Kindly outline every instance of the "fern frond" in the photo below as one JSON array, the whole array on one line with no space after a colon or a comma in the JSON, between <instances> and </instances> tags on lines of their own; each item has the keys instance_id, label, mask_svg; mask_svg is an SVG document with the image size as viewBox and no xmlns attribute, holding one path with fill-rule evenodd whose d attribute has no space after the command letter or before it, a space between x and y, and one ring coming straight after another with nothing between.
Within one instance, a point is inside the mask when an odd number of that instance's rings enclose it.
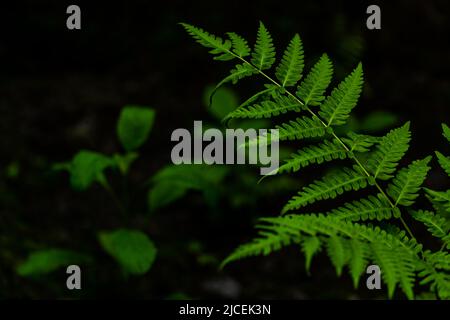
<instances>
[{"instance_id":1,"label":"fern frond","mask_svg":"<svg viewBox=\"0 0 450 320\"><path fill-rule=\"evenodd\" d=\"M214 35L210 34L202 29L191 25L186 23L180 23L185 29L197 42L203 46L211 49L209 52L214 55L216 55L213 59L225 61L233 59L234 57L230 52L232 45L231 40L224 40L221 38Z\"/></svg>"},{"instance_id":2,"label":"fern frond","mask_svg":"<svg viewBox=\"0 0 450 320\"><path fill-rule=\"evenodd\" d=\"M251 105L247 107L240 107L235 110L228 115L227 115L226 119L239 118L269 118L283 114L289 111L297 111L301 110L301 106L296 100L289 96L275 95L274 101L270 100L265 100L258 104Z\"/></svg>"},{"instance_id":3,"label":"fern frond","mask_svg":"<svg viewBox=\"0 0 450 320\"><path fill-rule=\"evenodd\" d=\"M400 128L392 129L388 134L381 138L381 140L374 154L368 159L368 168L375 178L386 180L392 178L392 173L394 173L399 162L406 152L409 146L410 136L410 123L408 122Z\"/></svg>"},{"instance_id":4,"label":"fern frond","mask_svg":"<svg viewBox=\"0 0 450 320\"><path fill-rule=\"evenodd\" d=\"M290 42L283 55L282 59L280 63L276 69L276 77L281 83L282 87L288 87L293 86L300 80L304 66L304 55L302 42L299 35L295 33L295 35Z\"/></svg>"},{"instance_id":5,"label":"fern frond","mask_svg":"<svg viewBox=\"0 0 450 320\"><path fill-rule=\"evenodd\" d=\"M302 168L314 163L320 164L324 162L331 161L337 159L344 159L348 157L348 153L343 149L342 145L335 140L324 140L324 142L317 145L309 146L299 150L291 155L289 159L286 160L284 164L279 167L277 171L278 174L289 172L296 172Z\"/></svg>"},{"instance_id":6,"label":"fern frond","mask_svg":"<svg viewBox=\"0 0 450 320\"><path fill-rule=\"evenodd\" d=\"M332 210L330 213L331 214L338 218L351 221L368 220L380 220L389 219L393 217L397 218L400 217L400 210L396 207L393 208L389 203L385 197L378 193L377 197L371 195L366 198L344 204L343 206Z\"/></svg>"},{"instance_id":7,"label":"fern frond","mask_svg":"<svg viewBox=\"0 0 450 320\"><path fill-rule=\"evenodd\" d=\"M250 55L251 50L249 46L248 47L248 42L244 38L237 34L233 32L228 32L227 34L229 37L232 44L232 51L240 57L245 57L249 55Z\"/></svg>"},{"instance_id":8,"label":"fern frond","mask_svg":"<svg viewBox=\"0 0 450 320\"><path fill-rule=\"evenodd\" d=\"M305 105L311 105L313 106L318 105L325 99L324 94L331 81L333 72L333 67L331 62L327 55L323 54L318 61L313 67L306 77L302 82L298 88L296 94L300 99L302 99Z\"/></svg>"},{"instance_id":9,"label":"fern frond","mask_svg":"<svg viewBox=\"0 0 450 320\"><path fill-rule=\"evenodd\" d=\"M355 106L361 93L363 81L363 72L361 63L359 63L352 73L343 80L332 92L330 96L328 96L320 108L319 115L325 119L327 123L327 126L335 125L341 125L345 123L351 111Z\"/></svg>"},{"instance_id":10,"label":"fern frond","mask_svg":"<svg viewBox=\"0 0 450 320\"><path fill-rule=\"evenodd\" d=\"M447 174L449 177L450 175L450 160L449 158L445 156L441 153L437 151L435 153L438 159L438 161L440 165Z\"/></svg>"},{"instance_id":11,"label":"fern frond","mask_svg":"<svg viewBox=\"0 0 450 320\"><path fill-rule=\"evenodd\" d=\"M412 211L411 214L414 219L423 223L427 228L430 233L434 236L441 239L447 248L450 249L450 222L444 218L430 211L422 210Z\"/></svg>"},{"instance_id":12,"label":"fern frond","mask_svg":"<svg viewBox=\"0 0 450 320\"><path fill-rule=\"evenodd\" d=\"M355 151L356 152L368 152L372 146L374 144L379 141L379 138L374 136L352 133L354 132L350 132L346 135L349 137L345 138L346 137L342 138L342 142L343 140L349 148L351 152Z\"/></svg>"},{"instance_id":13,"label":"fern frond","mask_svg":"<svg viewBox=\"0 0 450 320\"><path fill-rule=\"evenodd\" d=\"M352 168L354 169L343 168L341 172L331 174L325 177L321 180L317 180L304 188L286 204L282 211L282 215L288 211L296 209L313 203L319 200L328 199L333 199L346 191L364 189L368 184L367 176L357 167Z\"/></svg>"},{"instance_id":14,"label":"fern frond","mask_svg":"<svg viewBox=\"0 0 450 320\"><path fill-rule=\"evenodd\" d=\"M409 206L413 204L415 199L418 197L418 192L420 189L420 187L424 181L430 168L428 165L431 159L431 156L421 160L417 160L413 162L406 168L401 169L393 180L388 186L387 193L395 202L396 207L399 204L405 206Z\"/></svg>"},{"instance_id":15,"label":"fern frond","mask_svg":"<svg viewBox=\"0 0 450 320\"><path fill-rule=\"evenodd\" d=\"M257 40L251 57L251 61L254 66L259 70L265 70L271 68L271 67L275 61L275 49L273 45L273 41L270 34L262 22L260 22L258 31L257 36Z\"/></svg>"},{"instance_id":16,"label":"fern frond","mask_svg":"<svg viewBox=\"0 0 450 320\"><path fill-rule=\"evenodd\" d=\"M299 214L261 219L262 223L258 225L259 237L247 244L240 246L222 263L222 267L232 261L249 256L265 255L291 244L299 245L305 256L305 266L308 273L314 256L324 247L338 275L348 270L356 287L368 264L373 263L380 266L382 278L387 285L388 294L391 299L399 286L409 299L414 298L413 284L417 278L422 285L428 285L440 299L450 299L450 255L444 249L450 249L450 190L438 191L422 188L438 213L421 210L411 212L412 217L423 224L433 236L441 240L444 245L439 252L424 251L421 244L417 242L400 214L399 206L411 206L415 201L429 170L430 157L412 162L409 166L397 171L398 164L408 149L411 136L409 122L380 138L351 132L344 137L338 137L332 127L345 124L357 103L363 87L363 71L361 63L325 98L325 93L331 81L333 70L332 63L326 54L322 55L303 80L302 75L304 67L304 53L301 39L297 34L292 38L275 70L276 80L262 70L272 69L276 55L272 37L264 25L260 21L256 42L252 51L245 38L233 32L227 33L228 39L222 39L199 28L186 24L181 24L195 40L210 50L216 60L239 60L226 78L221 81L216 88L227 82L235 83L241 79L259 73L263 78L264 89L248 99L223 119L240 118L268 119L290 112L308 111L309 117L303 116L275 126L278 131L263 134L244 144L248 146L254 144L270 144L275 136L281 141L320 137L319 142L302 148L295 153L278 169L276 173L295 172L308 165L349 158L355 162L356 166L341 169L316 180L302 188L282 209L282 214L314 203L319 200L334 199L345 192L362 189L370 185L375 186L380 193L349 202L324 214ZM436 157L445 172L450 176L450 158L436 151ZM400 218L404 229L383 221L380 228L372 223L392 218ZM450 141L450 128L442 123L443 135ZM395 176L385 191L378 180L389 180ZM320 105L317 115L309 106ZM295 96L286 88L297 86ZM370 220L371 224L355 223Z\"/></svg>"}]
</instances>

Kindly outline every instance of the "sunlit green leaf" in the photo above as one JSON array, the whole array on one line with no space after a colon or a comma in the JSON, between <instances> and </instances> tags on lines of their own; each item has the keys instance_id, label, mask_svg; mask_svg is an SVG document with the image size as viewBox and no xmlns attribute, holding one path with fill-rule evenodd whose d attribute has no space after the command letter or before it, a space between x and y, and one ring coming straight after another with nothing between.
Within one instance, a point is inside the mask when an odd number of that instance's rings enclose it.
<instances>
[{"instance_id":1,"label":"sunlit green leaf","mask_svg":"<svg viewBox=\"0 0 450 320\"><path fill-rule=\"evenodd\" d=\"M135 230L120 229L109 232L101 232L99 235L99 239L102 246L119 264L127 272L138 275L143 274L149 271L156 257L157 249L151 240L143 232Z\"/></svg>"},{"instance_id":2,"label":"sunlit green leaf","mask_svg":"<svg viewBox=\"0 0 450 320\"><path fill-rule=\"evenodd\" d=\"M146 141L154 123L155 112L154 109L137 106L127 106L122 109L117 126L117 134L122 145L128 152L138 148Z\"/></svg>"},{"instance_id":3,"label":"sunlit green leaf","mask_svg":"<svg viewBox=\"0 0 450 320\"><path fill-rule=\"evenodd\" d=\"M62 267L66 267L73 264L78 265L84 262L89 261L89 257L86 256L73 251L53 248L52 249L42 250L32 252L28 257L17 269L17 273L22 276L34 276L46 274L54 271Z\"/></svg>"}]
</instances>

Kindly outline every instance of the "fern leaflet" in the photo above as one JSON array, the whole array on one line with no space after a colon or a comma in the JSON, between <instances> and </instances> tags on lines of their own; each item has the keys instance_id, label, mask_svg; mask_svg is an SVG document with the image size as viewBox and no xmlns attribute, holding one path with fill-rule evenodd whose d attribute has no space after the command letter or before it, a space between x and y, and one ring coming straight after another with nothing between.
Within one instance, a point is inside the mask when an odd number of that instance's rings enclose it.
<instances>
[{"instance_id":1,"label":"fern leaflet","mask_svg":"<svg viewBox=\"0 0 450 320\"><path fill-rule=\"evenodd\" d=\"M346 191L354 190L358 190L367 186L368 182L367 176L362 173L358 167L354 167L353 169L345 168L340 172L331 174L325 177L321 180L317 180L308 186L304 187L299 193L290 200L288 202L282 210L282 215L288 211L302 207L313 203L318 200L329 199L335 198Z\"/></svg>"},{"instance_id":2,"label":"fern leaflet","mask_svg":"<svg viewBox=\"0 0 450 320\"><path fill-rule=\"evenodd\" d=\"M286 160L286 162L282 165L281 165L277 171L279 174L287 172L296 172L302 168L314 163L320 164L327 161L331 161L337 159L344 159L348 157L348 154L336 140L326 140L318 145L309 146L299 150L291 155L290 159Z\"/></svg>"},{"instance_id":3,"label":"fern leaflet","mask_svg":"<svg viewBox=\"0 0 450 320\"><path fill-rule=\"evenodd\" d=\"M450 176L450 160L449 158L445 156L441 153L437 151L435 153L438 159L438 161L443 170L447 173L448 176Z\"/></svg>"},{"instance_id":4,"label":"fern leaflet","mask_svg":"<svg viewBox=\"0 0 450 320\"><path fill-rule=\"evenodd\" d=\"M244 38L233 32L226 33L229 37L231 41L232 45L232 49L235 54L242 58L247 56L250 55L251 50L249 46L248 47L248 42Z\"/></svg>"},{"instance_id":5,"label":"fern leaflet","mask_svg":"<svg viewBox=\"0 0 450 320\"><path fill-rule=\"evenodd\" d=\"M391 130L387 135L382 138L378 146L378 149L368 161L368 169L374 176L376 178L383 180L387 180L392 178L392 173L394 173L399 162L406 152L409 146L410 136L409 126L410 126L408 121L405 125L399 128Z\"/></svg>"},{"instance_id":6,"label":"fern leaflet","mask_svg":"<svg viewBox=\"0 0 450 320\"><path fill-rule=\"evenodd\" d=\"M418 192L430 168L428 164L432 157L430 156L424 159L415 161L406 168L401 169L393 180L388 187L387 192L394 200L396 205L410 206L418 196Z\"/></svg>"},{"instance_id":7,"label":"fern leaflet","mask_svg":"<svg viewBox=\"0 0 450 320\"><path fill-rule=\"evenodd\" d=\"M305 79L300 85L296 93L297 96L302 99L305 105L311 105L313 106L318 105L325 99L324 94L326 89L330 84L333 72L333 67L331 62L327 55L323 54L317 63L313 67Z\"/></svg>"},{"instance_id":8,"label":"fern leaflet","mask_svg":"<svg viewBox=\"0 0 450 320\"><path fill-rule=\"evenodd\" d=\"M276 76L281 83L282 87L288 87L293 86L300 80L304 66L304 61L303 46L300 37L297 33L292 39L285 51L280 64L276 67Z\"/></svg>"},{"instance_id":9,"label":"fern leaflet","mask_svg":"<svg viewBox=\"0 0 450 320\"><path fill-rule=\"evenodd\" d=\"M430 211L421 210L411 212L412 217L418 221L422 222L427 227L429 232L434 236L440 238L444 243L447 248L450 249L450 222L444 218Z\"/></svg>"},{"instance_id":10,"label":"fern leaflet","mask_svg":"<svg viewBox=\"0 0 450 320\"><path fill-rule=\"evenodd\" d=\"M368 220L382 220L389 219L393 217L397 218L400 217L400 210L396 207L392 207L386 199L380 194L378 194L377 197L370 195L367 199L363 199L347 203L343 206L332 210L330 213L339 218L351 221Z\"/></svg>"},{"instance_id":11,"label":"fern leaflet","mask_svg":"<svg viewBox=\"0 0 450 320\"><path fill-rule=\"evenodd\" d=\"M354 106L355 107L362 89L363 77L362 65L359 63L352 73L343 80L332 92L330 96L328 96L320 108L319 115L323 117L326 121L328 126L334 125L335 126L344 124Z\"/></svg>"},{"instance_id":12,"label":"fern leaflet","mask_svg":"<svg viewBox=\"0 0 450 320\"><path fill-rule=\"evenodd\" d=\"M275 49L273 45L273 41L270 34L262 22L260 23L257 36L257 40L253 52L251 61L254 66L259 70L265 70L271 68L271 67L275 61Z\"/></svg>"}]
</instances>

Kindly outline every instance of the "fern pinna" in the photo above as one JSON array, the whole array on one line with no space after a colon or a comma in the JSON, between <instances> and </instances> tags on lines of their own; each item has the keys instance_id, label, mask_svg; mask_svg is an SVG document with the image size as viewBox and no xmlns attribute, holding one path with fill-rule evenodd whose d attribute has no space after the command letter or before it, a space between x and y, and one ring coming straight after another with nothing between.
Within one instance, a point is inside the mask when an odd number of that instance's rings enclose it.
<instances>
[{"instance_id":1,"label":"fern pinna","mask_svg":"<svg viewBox=\"0 0 450 320\"><path fill-rule=\"evenodd\" d=\"M229 75L219 83L218 87L229 82L234 84L244 78L258 74L266 83L260 92L256 93L224 119L243 118L272 118L289 112L293 114L292 120L275 126L279 131L279 140L302 140L310 143L291 155L277 170L277 174L297 172L309 165L348 159L354 164L328 174L304 187L288 201L278 217L262 218L258 226L259 236L252 242L238 247L221 265L249 256L266 255L287 245L298 245L304 253L308 272L313 257L322 250L326 252L339 275L347 268L356 288L367 266L373 263L380 267L382 278L387 286L388 296L392 297L398 285L409 299L415 298L415 285L428 285L432 295L441 299L450 299L450 238L449 234L450 190L445 192L426 189L426 193L433 205L434 210L411 210L430 168L431 156L414 161L404 168L398 170L398 164L407 151L411 137L409 122L381 137L377 137L350 132L342 136L336 134L335 127L345 124L361 93L363 85L363 69L361 63L327 95L327 91L332 79L333 66L329 57L324 53L304 78L302 74L304 67L304 53L301 38L296 34L289 43L274 71L274 78L267 73L277 61L272 37L263 23L259 24L256 43L252 50L244 38L235 33L227 33L227 39L223 39L191 25L182 23L187 32L200 44L209 49L215 60L236 62ZM336 198L345 192L355 191L364 188L372 188L375 193L324 213L307 213L307 206L320 200ZM405 221L405 215L422 223L443 244L439 251L426 250L416 239ZM450 175L450 159L437 152L438 160L446 172ZM444 135L450 140L450 130L444 125Z\"/></svg>"}]
</instances>

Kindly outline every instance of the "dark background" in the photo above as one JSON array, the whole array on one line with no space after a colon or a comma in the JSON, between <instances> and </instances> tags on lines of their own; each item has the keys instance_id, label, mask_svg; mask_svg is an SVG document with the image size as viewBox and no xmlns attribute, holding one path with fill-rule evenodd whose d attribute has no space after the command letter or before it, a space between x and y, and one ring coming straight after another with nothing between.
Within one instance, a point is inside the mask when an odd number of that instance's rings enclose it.
<instances>
[{"instance_id":1,"label":"dark background","mask_svg":"<svg viewBox=\"0 0 450 320\"><path fill-rule=\"evenodd\" d=\"M122 107L127 104L146 105L157 109L157 119L150 138L133 170L132 180L140 185L158 169L170 162L170 134L177 127L191 128L194 120L209 119L201 100L205 86L220 81L232 66L211 60L205 49L194 43L177 23L188 22L219 35L234 30L254 42L258 20L264 21L274 37L279 53L296 31L301 35L306 53L306 61L311 63L323 52L328 52L336 67L336 77L339 81L361 60L364 66L365 86L356 114L361 115L374 110L388 110L398 116L401 122L412 121L413 141L405 162L424 156L438 149L446 151L440 132L440 122L449 122L450 80L449 20L450 2L435 1L376 1L382 12L382 30L366 29L366 3L354 1L144 1L109 2L67 1L16 1L0 10L0 146L1 194L0 219L0 296L42 298L119 296L124 297L165 298L178 293L189 297L278 298L329 298L378 297L380 293L354 291L348 278L337 279L328 263L318 263L311 277L305 277L303 260L294 248L264 259L251 259L236 263L224 271L217 271L217 266L201 266L186 250L186 243L194 239L204 244L205 250L221 260L234 248L251 237L253 220L243 212L229 212L225 218L210 218L204 205L180 203L152 218L135 221L135 225L146 231L169 252L157 260L153 269L144 277L122 279L99 248L93 248L95 237L93 229L118 227L108 196L95 187L92 192L78 193L71 190L64 175L51 174L51 163L68 160L81 148L111 153L120 149L114 133L116 120ZM87 250L97 253L100 261L94 270L86 271L86 285L81 293L68 292L64 287L64 272L38 280L23 279L15 275L14 269L30 250L46 246L56 246ZM82 30L72 31L66 29L66 7L71 4L81 5ZM260 216L268 215L270 210L278 210L287 198L280 197L259 208ZM19 164L20 172L13 180L3 173L11 162ZM237 91L243 100L253 92L250 81L242 83ZM436 188L446 186L434 169L427 184Z\"/></svg>"}]
</instances>

